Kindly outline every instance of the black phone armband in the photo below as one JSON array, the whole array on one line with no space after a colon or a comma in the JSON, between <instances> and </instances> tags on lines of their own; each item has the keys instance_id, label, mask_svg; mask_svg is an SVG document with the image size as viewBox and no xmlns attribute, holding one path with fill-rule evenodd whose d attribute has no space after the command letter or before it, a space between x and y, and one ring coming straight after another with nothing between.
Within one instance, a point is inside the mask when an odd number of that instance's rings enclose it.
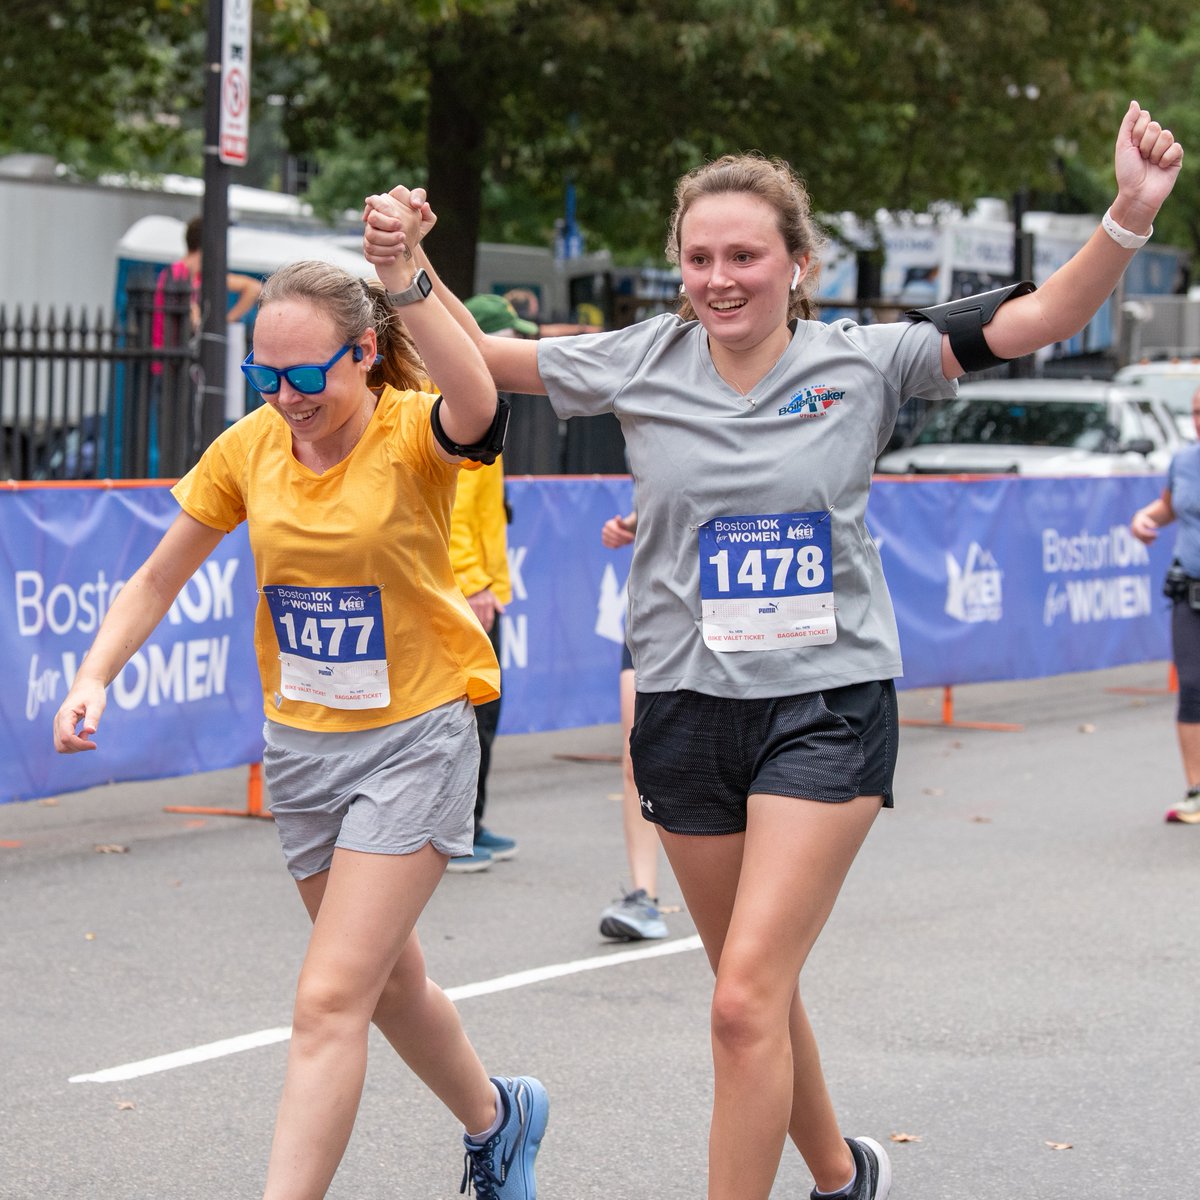
<instances>
[{"instance_id":1,"label":"black phone armband","mask_svg":"<svg viewBox=\"0 0 1200 1200\"><path fill-rule=\"evenodd\" d=\"M491 427L479 442L471 445L464 445L453 442L444 431L439 412L443 397L438 397L431 411L431 426L436 441L448 454L489 465L493 464L504 448L511 408L510 402L502 393L497 399L496 413Z\"/></svg>"},{"instance_id":2,"label":"black phone armband","mask_svg":"<svg viewBox=\"0 0 1200 1200\"><path fill-rule=\"evenodd\" d=\"M981 371L1010 361L994 354L983 335L983 327L991 321L1001 304L1011 299L1031 293L1037 289L1032 282L1023 281L1006 287L919 309L908 310L904 315L910 321L927 320L949 337L951 348L960 365L968 372Z\"/></svg>"}]
</instances>

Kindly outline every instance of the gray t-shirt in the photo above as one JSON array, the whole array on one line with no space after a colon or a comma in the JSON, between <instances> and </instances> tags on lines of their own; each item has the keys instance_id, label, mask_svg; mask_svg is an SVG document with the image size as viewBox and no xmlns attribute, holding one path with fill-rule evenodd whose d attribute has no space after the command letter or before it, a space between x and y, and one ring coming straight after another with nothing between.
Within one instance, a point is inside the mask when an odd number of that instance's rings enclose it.
<instances>
[{"instance_id":1,"label":"gray t-shirt","mask_svg":"<svg viewBox=\"0 0 1200 1200\"><path fill-rule=\"evenodd\" d=\"M830 324L798 320L788 349L747 397L723 381L712 362L703 326L666 314L612 333L545 339L538 344L538 368L556 413L563 418L613 412L621 422L636 490L638 527L629 582L628 634L641 693L684 689L731 698L762 698L803 693L898 675L902 668L895 620L878 553L863 521L875 459L890 435L901 403L914 394L943 399L957 392L941 371L941 334L928 322L859 326L847 319ZM762 651L710 649L702 636L699 526L716 518L793 513L828 513L836 639L828 644L790 645Z\"/></svg>"}]
</instances>

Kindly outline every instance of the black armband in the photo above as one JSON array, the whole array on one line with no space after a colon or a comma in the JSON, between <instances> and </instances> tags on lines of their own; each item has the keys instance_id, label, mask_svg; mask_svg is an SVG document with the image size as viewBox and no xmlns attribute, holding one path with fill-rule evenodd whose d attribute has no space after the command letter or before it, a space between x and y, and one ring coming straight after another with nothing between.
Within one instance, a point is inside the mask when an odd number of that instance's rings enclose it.
<instances>
[{"instance_id":1,"label":"black armband","mask_svg":"<svg viewBox=\"0 0 1200 1200\"><path fill-rule=\"evenodd\" d=\"M489 465L493 464L503 450L509 421L511 406L506 396L499 395L497 399L497 409L492 425L480 441L471 445L463 445L453 442L444 431L439 412L443 397L438 397L431 411L431 426L436 441L448 454Z\"/></svg>"},{"instance_id":2,"label":"black armband","mask_svg":"<svg viewBox=\"0 0 1200 1200\"><path fill-rule=\"evenodd\" d=\"M953 353L966 372L980 371L1010 361L996 355L989 346L983 333L983 327L991 321L1001 304L1011 299L1036 291L1035 285L1027 280L1006 287L954 300L938 305L906 311L905 316L910 321L928 320L941 332L948 335Z\"/></svg>"}]
</instances>

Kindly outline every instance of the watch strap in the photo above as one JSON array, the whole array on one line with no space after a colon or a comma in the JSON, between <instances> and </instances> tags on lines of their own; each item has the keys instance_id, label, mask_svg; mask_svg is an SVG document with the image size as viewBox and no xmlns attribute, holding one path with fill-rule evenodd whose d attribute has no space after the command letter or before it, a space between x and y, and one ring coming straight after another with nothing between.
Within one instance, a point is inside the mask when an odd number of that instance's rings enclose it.
<instances>
[{"instance_id":1,"label":"watch strap","mask_svg":"<svg viewBox=\"0 0 1200 1200\"><path fill-rule=\"evenodd\" d=\"M418 268L409 286L401 291L397 292L385 291L388 302L394 307L400 307L423 300L429 296L433 289L433 283L424 268Z\"/></svg>"}]
</instances>

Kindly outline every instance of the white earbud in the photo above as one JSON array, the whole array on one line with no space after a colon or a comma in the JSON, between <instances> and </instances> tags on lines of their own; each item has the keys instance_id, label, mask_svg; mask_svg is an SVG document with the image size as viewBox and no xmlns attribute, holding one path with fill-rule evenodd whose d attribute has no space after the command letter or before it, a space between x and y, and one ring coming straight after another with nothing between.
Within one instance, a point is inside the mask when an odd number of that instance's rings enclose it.
<instances>
[{"instance_id":1,"label":"white earbud","mask_svg":"<svg viewBox=\"0 0 1200 1200\"><path fill-rule=\"evenodd\" d=\"M678 293L680 297L686 296L686 290L685 285L681 282L679 286Z\"/></svg>"},{"instance_id":2,"label":"white earbud","mask_svg":"<svg viewBox=\"0 0 1200 1200\"><path fill-rule=\"evenodd\" d=\"M790 287L790 290L795 291L799 284L801 277L801 270L800 266L797 262L794 266L794 269Z\"/></svg>"}]
</instances>

